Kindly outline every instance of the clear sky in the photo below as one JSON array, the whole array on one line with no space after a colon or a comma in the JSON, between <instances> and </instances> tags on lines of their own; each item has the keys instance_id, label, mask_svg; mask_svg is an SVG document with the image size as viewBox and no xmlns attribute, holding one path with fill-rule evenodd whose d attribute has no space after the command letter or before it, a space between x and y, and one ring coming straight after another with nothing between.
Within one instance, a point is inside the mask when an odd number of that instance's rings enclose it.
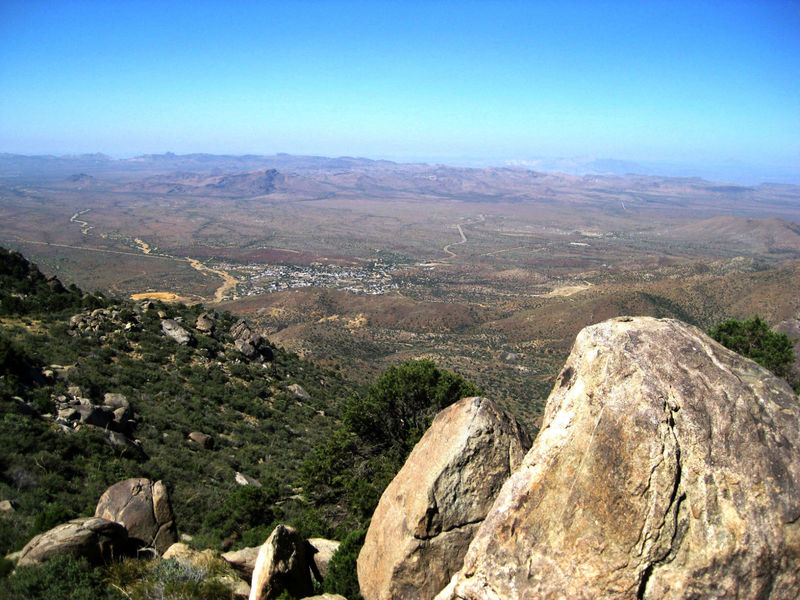
<instances>
[{"instance_id":1,"label":"clear sky","mask_svg":"<svg viewBox=\"0 0 800 600\"><path fill-rule=\"evenodd\" d=\"M497 160L547 156L592 156L644 161L720 162L730 160L762 164L800 165L800 2L736 1L537 2L471 1L388 2L302 1L129 1L1 0L0 5L0 151L32 154L102 152L121 157L150 152L285 153L402 158L468 157Z\"/></svg>"}]
</instances>

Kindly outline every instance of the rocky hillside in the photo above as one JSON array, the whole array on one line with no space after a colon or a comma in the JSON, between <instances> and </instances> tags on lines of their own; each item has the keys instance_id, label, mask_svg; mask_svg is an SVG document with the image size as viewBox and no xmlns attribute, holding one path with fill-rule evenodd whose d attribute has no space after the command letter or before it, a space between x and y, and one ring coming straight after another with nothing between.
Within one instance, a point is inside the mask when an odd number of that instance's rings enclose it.
<instances>
[{"instance_id":1,"label":"rocky hillside","mask_svg":"<svg viewBox=\"0 0 800 600\"><path fill-rule=\"evenodd\" d=\"M176 574L160 563L116 563L127 556L172 558L188 569L208 570L207 558L224 572L239 568L235 577L212 594L198 589L179 597L229 597L242 577L249 582L258 548L280 526L290 526L300 540L316 549L304 564L314 580L309 589L356 590L355 557L366 526L382 492L439 409L479 390L425 360L394 367L366 389L356 389L334 373L273 345L244 320L197 305L123 301L88 293L45 277L19 254L0 249L0 445L0 550L11 558L0 562L0 596L27 598L40 597L27 586L32 580L44 596L56 596L60 571L89 571L90 597L110 591L103 581L111 580L130 597L150 597L143 589ZM342 539L346 551L323 586L322 572L338 544L324 537ZM18 574L4 583L5 568L18 561ZM61 563L73 555L89 564ZM179 538L185 548L167 553ZM234 552L229 561L218 556L223 551ZM42 578L56 578L42 588ZM216 578L202 579L214 588Z\"/></svg>"},{"instance_id":2,"label":"rocky hillside","mask_svg":"<svg viewBox=\"0 0 800 600\"><path fill-rule=\"evenodd\" d=\"M336 375L274 346L245 321L201 306L112 300L46 279L20 256L5 252L0 267L4 285L0 299L0 546L0 596L12 598L206 598L297 599L328 591L327 598L477 600L488 598L796 598L800 593L800 404L792 388L757 364L722 347L695 327L670 319L619 317L582 329L549 398L540 432L533 442L516 420L460 377L422 361L391 367L372 385L355 393Z\"/></svg>"},{"instance_id":3,"label":"rocky hillside","mask_svg":"<svg viewBox=\"0 0 800 600\"><path fill-rule=\"evenodd\" d=\"M0 296L0 444L3 450L0 472L0 497L11 509L0 515L0 553L18 549L32 535L67 519L86 514L106 487L129 476L165 481L171 490L179 530L210 546L243 544L242 539L263 541L273 520L291 522L308 534L323 533L334 525L321 523L297 494L300 465L336 425L339 405L352 391L334 374L271 345L242 320L197 306L117 301L67 288L55 279L47 280L20 255L3 251L0 272L3 284ZM225 509L241 499L242 482L261 486L260 515Z\"/></svg>"}]
</instances>

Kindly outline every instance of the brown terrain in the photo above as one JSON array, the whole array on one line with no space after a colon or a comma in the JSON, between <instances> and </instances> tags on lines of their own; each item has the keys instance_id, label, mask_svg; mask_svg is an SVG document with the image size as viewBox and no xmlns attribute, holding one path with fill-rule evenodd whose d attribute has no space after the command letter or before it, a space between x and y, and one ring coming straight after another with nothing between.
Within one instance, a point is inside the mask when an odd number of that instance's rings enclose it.
<instances>
[{"instance_id":1,"label":"brown terrain","mask_svg":"<svg viewBox=\"0 0 800 600\"><path fill-rule=\"evenodd\" d=\"M275 157L149 156L117 161L106 157L45 158L0 156L0 244L21 251L45 270L79 286L121 296L210 303L255 320L273 341L365 382L394 361L425 357L465 375L530 426L538 423L543 402L577 332L586 325L623 314L675 317L706 328L727 317L746 317L758 313L774 325L800 317L800 187L785 185L733 186L696 179L635 176L573 176L510 168L469 169L346 158Z\"/></svg>"}]
</instances>

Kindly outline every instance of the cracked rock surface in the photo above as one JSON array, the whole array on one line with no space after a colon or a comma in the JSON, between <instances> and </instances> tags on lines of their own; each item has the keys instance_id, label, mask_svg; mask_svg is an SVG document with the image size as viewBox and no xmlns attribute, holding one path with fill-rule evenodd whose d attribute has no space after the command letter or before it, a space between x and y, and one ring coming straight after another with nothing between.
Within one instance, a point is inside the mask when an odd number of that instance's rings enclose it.
<instances>
[{"instance_id":1,"label":"cracked rock surface","mask_svg":"<svg viewBox=\"0 0 800 600\"><path fill-rule=\"evenodd\" d=\"M105 491L99 500L95 512L95 516L119 523L126 528L131 538L144 546L153 547L162 555L177 539L173 514L164 484L160 480L154 483L144 478L132 478L114 484Z\"/></svg>"},{"instance_id":2,"label":"cracked rock surface","mask_svg":"<svg viewBox=\"0 0 800 600\"><path fill-rule=\"evenodd\" d=\"M115 558L121 558L128 550L128 538L126 530L120 524L101 518L94 517L88 518L83 517L64 523L31 539L22 550L17 565L18 567L38 565L60 555L69 554L85 557L92 565L104 564Z\"/></svg>"},{"instance_id":3,"label":"cracked rock surface","mask_svg":"<svg viewBox=\"0 0 800 600\"><path fill-rule=\"evenodd\" d=\"M483 397L464 398L440 412L410 455L403 467L384 492L374 514L357 564L360 589L365 600L429 599L442 589L459 568L470 541L503 484L522 460L532 441L511 415Z\"/></svg>"},{"instance_id":4,"label":"cracked rock surface","mask_svg":"<svg viewBox=\"0 0 800 600\"><path fill-rule=\"evenodd\" d=\"M800 597L800 402L788 385L754 363L722 347L699 330L674 320L620 317L582 330L547 404L542 428L523 464L506 483L471 544L461 570L436 599L593 598L755 598L792 599Z\"/></svg>"}]
</instances>

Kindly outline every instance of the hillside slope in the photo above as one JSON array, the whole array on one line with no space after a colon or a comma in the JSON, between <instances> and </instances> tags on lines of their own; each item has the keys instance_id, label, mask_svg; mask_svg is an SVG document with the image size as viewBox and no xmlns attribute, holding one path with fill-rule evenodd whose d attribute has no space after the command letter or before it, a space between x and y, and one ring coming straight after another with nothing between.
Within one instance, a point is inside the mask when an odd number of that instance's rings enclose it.
<instances>
[{"instance_id":1,"label":"hillside slope","mask_svg":"<svg viewBox=\"0 0 800 600\"><path fill-rule=\"evenodd\" d=\"M119 301L65 287L56 280L46 278L18 254L2 251L0 258L0 439L0 499L9 501L14 511L0 513L0 554L17 549L34 534L73 517L92 514L97 498L110 485L129 476L163 480L169 488L180 532L194 536L197 546L225 546L261 543L273 520L292 523L309 535L331 534L330 526L315 516L315 509L296 494L300 464L335 427L340 402L354 391L340 377L273 346L227 313L206 312L205 307ZM242 497L237 472L261 482L269 503L259 507L260 514L230 515L224 511ZM125 410L111 415L111 403Z\"/></svg>"}]
</instances>

